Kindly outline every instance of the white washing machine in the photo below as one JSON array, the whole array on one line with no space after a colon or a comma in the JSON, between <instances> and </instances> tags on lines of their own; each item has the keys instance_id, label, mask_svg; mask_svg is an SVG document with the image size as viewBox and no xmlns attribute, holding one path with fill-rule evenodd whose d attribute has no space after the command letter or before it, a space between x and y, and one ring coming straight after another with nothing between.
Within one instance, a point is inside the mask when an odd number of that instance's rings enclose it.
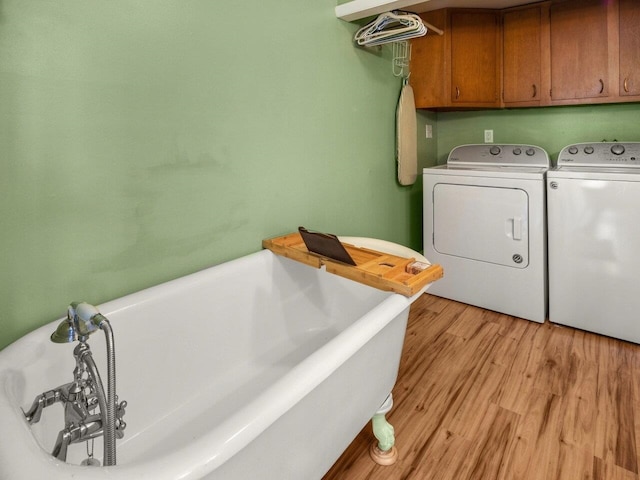
<instances>
[{"instance_id":1,"label":"white washing machine","mask_svg":"<svg viewBox=\"0 0 640 480\"><path fill-rule=\"evenodd\" d=\"M634 342L640 344L640 295L637 288L640 268L640 143L583 143L567 146L560 151L556 168L548 172L547 181L548 210L549 280L549 321Z\"/></svg>"},{"instance_id":2,"label":"white washing machine","mask_svg":"<svg viewBox=\"0 0 640 480\"><path fill-rule=\"evenodd\" d=\"M544 322L547 313L545 175L550 166L548 154L540 147L528 145L500 145L480 144L458 146L450 152L446 165L423 169L424 204L424 254L430 261L443 265L444 277L430 287L429 293L537 322Z\"/></svg>"}]
</instances>

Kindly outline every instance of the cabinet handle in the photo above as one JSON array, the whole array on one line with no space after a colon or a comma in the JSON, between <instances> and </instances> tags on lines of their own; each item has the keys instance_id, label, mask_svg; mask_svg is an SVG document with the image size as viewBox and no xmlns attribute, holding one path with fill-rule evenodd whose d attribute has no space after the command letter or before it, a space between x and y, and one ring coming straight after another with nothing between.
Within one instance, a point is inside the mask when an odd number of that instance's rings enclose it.
<instances>
[{"instance_id":1,"label":"cabinet handle","mask_svg":"<svg viewBox=\"0 0 640 480\"><path fill-rule=\"evenodd\" d=\"M628 84L628 78L627 76L624 80L623 85L624 91L627 93L629 93Z\"/></svg>"},{"instance_id":2,"label":"cabinet handle","mask_svg":"<svg viewBox=\"0 0 640 480\"><path fill-rule=\"evenodd\" d=\"M456 96L455 98L456 100L459 99L460 95L460 91L458 86L456 86Z\"/></svg>"},{"instance_id":3,"label":"cabinet handle","mask_svg":"<svg viewBox=\"0 0 640 480\"><path fill-rule=\"evenodd\" d=\"M537 94L537 88L535 84L532 85L533 93L532 98L536 98Z\"/></svg>"},{"instance_id":4,"label":"cabinet handle","mask_svg":"<svg viewBox=\"0 0 640 480\"><path fill-rule=\"evenodd\" d=\"M599 94L602 94L604 91L604 83L602 79L599 79L600 84L601 88L600 89Z\"/></svg>"}]
</instances>

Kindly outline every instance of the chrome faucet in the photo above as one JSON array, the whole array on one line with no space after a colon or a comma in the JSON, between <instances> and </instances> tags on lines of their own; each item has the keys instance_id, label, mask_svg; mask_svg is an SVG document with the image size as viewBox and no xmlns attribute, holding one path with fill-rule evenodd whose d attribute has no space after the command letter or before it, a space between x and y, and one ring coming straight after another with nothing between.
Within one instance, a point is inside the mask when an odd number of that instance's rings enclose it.
<instances>
[{"instance_id":1,"label":"chrome faucet","mask_svg":"<svg viewBox=\"0 0 640 480\"><path fill-rule=\"evenodd\" d=\"M115 351L113 333L109 321L94 307L86 303L73 302L68 308L67 317L50 337L54 343L66 343L79 340L73 352L76 362L73 381L43 393L35 398L30 409L24 413L27 420L32 425L40 420L43 409L56 403L64 402L65 428L59 432L52 454L62 461L66 460L68 445L90 440L104 435L104 449L103 462L105 466L116 465L116 438L122 438L126 424L123 420L127 403L124 401L118 404L115 386ZM107 348L107 364L108 386L106 394L96 365L87 342L89 335L101 328L105 332ZM97 407L99 412L95 413Z\"/></svg>"}]
</instances>

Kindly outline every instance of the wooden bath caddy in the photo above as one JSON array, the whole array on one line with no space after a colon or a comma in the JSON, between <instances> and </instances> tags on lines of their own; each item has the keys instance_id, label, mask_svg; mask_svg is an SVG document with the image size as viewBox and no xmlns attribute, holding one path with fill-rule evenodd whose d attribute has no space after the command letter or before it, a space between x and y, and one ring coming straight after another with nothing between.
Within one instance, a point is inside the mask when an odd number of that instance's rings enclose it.
<instances>
[{"instance_id":1,"label":"wooden bath caddy","mask_svg":"<svg viewBox=\"0 0 640 480\"><path fill-rule=\"evenodd\" d=\"M419 292L425 285L439 279L443 276L443 268L439 265L432 265L417 273L407 273L407 266L415 262L416 258L406 258L348 244L343 242L344 247L355 262L356 266L349 265L309 251L298 232L262 241L263 247L277 254L300 262L316 268L326 266L326 271L382 290L395 292L410 297Z\"/></svg>"}]
</instances>

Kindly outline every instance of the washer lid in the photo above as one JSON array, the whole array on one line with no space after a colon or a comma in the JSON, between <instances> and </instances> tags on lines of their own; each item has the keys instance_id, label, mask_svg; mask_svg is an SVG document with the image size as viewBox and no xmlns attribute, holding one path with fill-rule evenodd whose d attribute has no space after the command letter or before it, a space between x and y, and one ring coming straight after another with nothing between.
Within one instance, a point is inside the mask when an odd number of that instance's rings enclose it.
<instances>
[{"instance_id":1,"label":"washer lid","mask_svg":"<svg viewBox=\"0 0 640 480\"><path fill-rule=\"evenodd\" d=\"M563 178L570 179L598 180L607 181L617 181L640 182L640 168L610 168L594 167L590 168L584 167L557 167L547 171L547 179Z\"/></svg>"},{"instance_id":2,"label":"washer lid","mask_svg":"<svg viewBox=\"0 0 640 480\"><path fill-rule=\"evenodd\" d=\"M548 172L548 178L561 178L594 179L628 181L640 181L640 142L627 142L623 143L607 142L599 142L597 143L583 143L568 145L561 150L556 167Z\"/></svg>"},{"instance_id":3,"label":"washer lid","mask_svg":"<svg viewBox=\"0 0 640 480\"><path fill-rule=\"evenodd\" d=\"M581 143L569 145L563 148L559 154L557 164L557 169L562 169L566 167L577 168L581 168L585 170L596 171L599 169L613 169L610 171L627 171L627 169L640 169L640 142L626 142L622 143L614 142L599 142L597 143Z\"/></svg>"},{"instance_id":4,"label":"washer lid","mask_svg":"<svg viewBox=\"0 0 640 480\"><path fill-rule=\"evenodd\" d=\"M551 165L547 152L540 147L531 145L513 144L498 145L496 144L472 144L468 145L462 145L454 148L450 153L447 160L447 165L451 167L462 168L483 168L491 170L505 168L527 168L548 169Z\"/></svg>"}]
</instances>

